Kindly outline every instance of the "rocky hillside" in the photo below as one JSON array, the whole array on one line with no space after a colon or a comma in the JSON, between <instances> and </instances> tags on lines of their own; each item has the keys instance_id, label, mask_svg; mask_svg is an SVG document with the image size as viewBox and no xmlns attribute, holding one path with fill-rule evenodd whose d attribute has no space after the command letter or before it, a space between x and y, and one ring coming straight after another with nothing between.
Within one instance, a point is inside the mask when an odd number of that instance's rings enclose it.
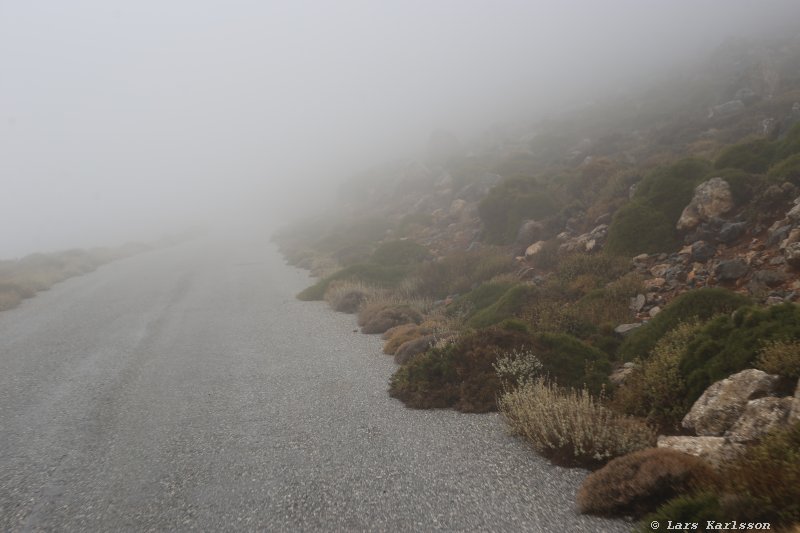
<instances>
[{"instance_id":1,"label":"rocky hillside","mask_svg":"<svg viewBox=\"0 0 800 533\"><path fill-rule=\"evenodd\" d=\"M787 526L800 521L800 387L800 139L800 37L757 42L731 41L697 67L671 73L659 82L528 125L492 129L481 138L465 143L445 131L432 134L425 157L374 168L341 187L338 209L283 230L274 236L291 263L314 271L320 280L298 296L303 299L326 299L335 310L357 313L362 332L384 334L385 351L399 363L388 392L412 408L448 407L474 413L500 409L512 429L557 463L596 468L579 503L583 511L688 521L737 520ZM631 486L631 472L650 472Z\"/></svg>"}]
</instances>

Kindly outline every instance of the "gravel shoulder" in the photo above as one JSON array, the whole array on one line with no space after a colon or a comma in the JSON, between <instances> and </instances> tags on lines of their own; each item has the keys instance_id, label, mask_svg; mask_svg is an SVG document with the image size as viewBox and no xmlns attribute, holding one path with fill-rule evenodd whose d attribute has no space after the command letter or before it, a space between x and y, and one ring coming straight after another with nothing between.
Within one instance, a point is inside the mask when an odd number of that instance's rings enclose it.
<instances>
[{"instance_id":1,"label":"gravel shoulder","mask_svg":"<svg viewBox=\"0 0 800 533\"><path fill-rule=\"evenodd\" d=\"M332 312L322 303L301 303L292 296L310 281L305 273L286 266L272 247L243 242L196 241L107 264L91 274L68 280L0 317L0 531L220 530L319 531L630 531L631 524L576 515L573 497L586 472L554 467L535 455L522 441L508 436L498 415L468 415L445 410L411 411L386 395L387 383L394 366L377 337L354 333L354 317Z\"/></svg>"}]
</instances>

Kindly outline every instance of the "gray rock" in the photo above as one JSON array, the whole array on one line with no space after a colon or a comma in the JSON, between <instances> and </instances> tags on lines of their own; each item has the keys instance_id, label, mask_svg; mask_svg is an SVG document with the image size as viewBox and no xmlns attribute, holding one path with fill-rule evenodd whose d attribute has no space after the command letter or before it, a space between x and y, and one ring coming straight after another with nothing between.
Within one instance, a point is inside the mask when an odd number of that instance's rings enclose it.
<instances>
[{"instance_id":1,"label":"gray rock","mask_svg":"<svg viewBox=\"0 0 800 533\"><path fill-rule=\"evenodd\" d=\"M661 307L657 306L655 306L648 311L648 313L651 318L654 317L662 311Z\"/></svg>"},{"instance_id":2,"label":"gray rock","mask_svg":"<svg viewBox=\"0 0 800 533\"><path fill-rule=\"evenodd\" d=\"M800 268L800 242L796 242L788 245L784 250L784 257L787 264L795 268Z\"/></svg>"},{"instance_id":3,"label":"gray rock","mask_svg":"<svg viewBox=\"0 0 800 533\"><path fill-rule=\"evenodd\" d=\"M729 430L725 432L725 437L734 442L746 443L757 440L772 430L786 425L792 407L793 397L780 398L774 397L765 397L749 401L746 405L742 414Z\"/></svg>"},{"instance_id":4,"label":"gray rock","mask_svg":"<svg viewBox=\"0 0 800 533\"><path fill-rule=\"evenodd\" d=\"M780 376L767 374L762 371L754 369L747 369L711 385L694 404L682 422L683 427L694 431L701 436L721 436L730 429L743 413L747 404L751 400L773 394Z\"/></svg>"},{"instance_id":5,"label":"gray rock","mask_svg":"<svg viewBox=\"0 0 800 533\"><path fill-rule=\"evenodd\" d=\"M728 222L723 225L717 238L720 242L728 244L735 241L744 235L747 225L745 222L737 222L739 223Z\"/></svg>"},{"instance_id":6,"label":"gray rock","mask_svg":"<svg viewBox=\"0 0 800 533\"><path fill-rule=\"evenodd\" d=\"M737 113L744 109L745 105L743 101L738 99L734 99L712 107L709 116L709 118L729 115Z\"/></svg>"},{"instance_id":7,"label":"gray rock","mask_svg":"<svg viewBox=\"0 0 800 533\"><path fill-rule=\"evenodd\" d=\"M785 240L789 233L791 229L791 225L783 225L769 231L767 241L767 246L772 246L776 245Z\"/></svg>"},{"instance_id":8,"label":"gray rock","mask_svg":"<svg viewBox=\"0 0 800 533\"><path fill-rule=\"evenodd\" d=\"M716 255L716 247L702 240L696 242L691 245L691 260L694 262L704 263Z\"/></svg>"},{"instance_id":9,"label":"gray rock","mask_svg":"<svg viewBox=\"0 0 800 533\"><path fill-rule=\"evenodd\" d=\"M749 269L748 264L742 259L736 258L731 260L721 261L717 266L715 270L715 275L719 281L735 281L746 275Z\"/></svg>"},{"instance_id":10,"label":"gray rock","mask_svg":"<svg viewBox=\"0 0 800 533\"><path fill-rule=\"evenodd\" d=\"M701 437L679 436L659 436L657 440L657 447L671 449L692 455L701 458L716 468L739 455L744 449L743 445L732 443L723 437Z\"/></svg>"},{"instance_id":11,"label":"gray rock","mask_svg":"<svg viewBox=\"0 0 800 533\"><path fill-rule=\"evenodd\" d=\"M517 245L526 247L537 241L542 240L545 230L544 224L535 220L525 220L520 226L517 233L515 241Z\"/></svg>"},{"instance_id":12,"label":"gray rock","mask_svg":"<svg viewBox=\"0 0 800 533\"><path fill-rule=\"evenodd\" d=\"M793 400L792 408L789 415L788 422L790 424L794 424L800 422L800 379L798 382L795 392Z\"/></svg>"},{"instance_id":13,"label":"gray rock","mask_svg":"<svg viewBox=\"0 0 800 533\"><path fill-rule=\"evenodd\" d=\"M644 307L646 303L646 297L642 294L638 294L637 296L630 299L630 309L636 313L640 312Z\"/></svg>"},{"instance_id":14,"label":"gray rock","mask_svg":"<svg viewBox=\"0 0 800 533\"><path fill-rule=\"evenodd\" d=\"M769 287L775 287L780 285L787 281L788 275L784 270L761 270L754 273L752 279Z\"/></svg>"},{"instance_id":15,"label":"gray rock","mask_svg":"<svg viewBox=\"0 0 800 533\"><path fill-rule=\"evenodd\" d=\"M676 226L678 230L688 230L694 228L704 221L708 221L713 218L718 217L730 211L735 206L728 182L721 178L715 177L698 185L695 189L694 196L683 212Z\"/></svg>"},{"instance_id":16,"label":"gray rock","mask_svg":"<svg viewBox=\"0 0 800 533\"><path fill-rule=\"evenodd\" d=\"M640 327L644 324L641 323L631 323L627 324L622 324L616 327L614 331L618 334L623 335L623 336Z\"/></svg>"}]
</instances>

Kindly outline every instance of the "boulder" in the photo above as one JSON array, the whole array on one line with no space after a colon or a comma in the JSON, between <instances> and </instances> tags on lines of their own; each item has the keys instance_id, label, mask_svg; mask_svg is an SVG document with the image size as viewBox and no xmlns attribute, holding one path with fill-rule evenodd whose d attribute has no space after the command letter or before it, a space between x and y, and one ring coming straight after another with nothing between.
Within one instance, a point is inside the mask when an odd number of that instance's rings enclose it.
<instances>
[{"instance_id":1,"label":"boulder","mask_svg":"<svg viewBox=\"0 0 800 533\"><path fill-rule=\"evenodd\" d=\"M543 248L545 244L545 241L538 241L528 246L525 252L525 257L528 258L533 256L539 253Z\"/></svg>"},{"instance_id":2,"label":"boulder","mask_svg":"<svg viewBox=\"0 0 800 533\"><path fill-rule=\"evenodd\" d=\"M617 386L623 384L630 375L634 370L636 366L633 362L627 362L621 367L614 371L609 377L609 381L613 384Z\"/></svg>"},{"instance_id":3,"label":"boulder","mask_svg":"<svg viewBox=\"0 0 800 533\"><path fill-rule=\"evenodd\" d=\"M800 242L800 228L795 228L788 232L785 239L784 238L780 244L780 249L784 250L787 247L791 244L798 242Z\"/></svg>"},{"instance_id":4,"label":"boulder","mask_svg":"<svg viewBox=\"0 0 800 533\"><path fill-rule=\"evenodd\" d=\"M757 440L772 430L786 425L795 398L789 397L782 398L772 397L765 397L749 401L740 417L729 430L725 432L725 437L732 442L746 443Z\"/></svg>"},{"instance_id":5,"label":"boulder","mask_svg":"<svg viewBox=\"0 0 800 533\"><path fill-rule=\"evenodd\" d=\"M693 243L690 250L691 256L691 260L694 262L704 263L716 255L716 247L702 240Z\"/></svg>"},{"instance_id":6,"label":"boulder","mask_svg":"<svg viewBox=\"0 0 800 533\"><path fill-rule=\"evenodd\" d=\"M722 261L716 266L715 275L719 281L735 281L747 274L749 268L746 262L740 258L730 260Z\"/></svg>"},{"instance_id":7,"label":"boulder","mask_svg":"<svg viewBox=\"0 0 800 533\"><path fill-rule=\"evenodd\" d=\"M786 213L786 217L790 219L791 221L796 222L800 221L800 204L796 204Z\"/></svg>"},{"instance_id":8,"label":"boulder","mask_svg":"<svg viewBox=\"0 0 800 533\"><path fill-rule=\"evenodd\" d=\"M722 215L730 211L734 206L733 197L728 183L723 178L715 177L698 185L695 189L694 196L683 212L677 224L677 230L686 230L694 228L702 222Z\"/></svg>"},{"instance_id":9,"label":"boulder","mask_svg":"<svg viewBox=\"0 0 800 533\"><path fill-rule=\"evenodd\" d=\"M544 233L546 229L543 223L535 220L525 220L520 226L517 232L515 241L517 245L526 247L535 242L540 240L544 237Z\"/></svg>"},{"instance_id":10,"label":"boulder","mask_svg":"<svg viewBox=\"0 0 800 533\"><path fill-rule=\"evenodd\" d=\"M788 274L782 270L761 270L754 273L752 280L770 287L775 287L784 283L788 278Z\"/></svg>"},{"instance_id":11,"label":"boulder","mask_svg":"<svg viewBox=\"0 0 800 533\"><path fill-rule=\"evenodd\" d=\"M780 377L776 375L771 375L756 369L747 369L711 385L694 404L682 422L684 428L695 431L698 436L721 436L732 427L743 413L749 401L758 398L773 394Z\"/></svg>"},{"instance_id":12,"label":"boulder","mask_svg":"<svg viewBox=\"0 0 800 533\"><path fill-rule=\"evenodd\" d=\"M744 450L744 445L737 443L732 443L723 437L701 437L679 436L659 436L657 440L657 447L662 448L671 449L695 456L705 460L713 466L718 467L722 464L736 457Z\"/></svg>"},{"instance_id":13,"label":"boulder","mask_svg":"<svg viewBox=\"0 0 800 533\"><path fill-rule=\"evenodd\" d=\"M748 225L744 222L728 222L723 225L717 238L719 242L726 243L726 244L731 243L743 236Z\"/></svg>"},{"instance_id":14,"label":"boulder","mask_svg":"<svg viewBox=\"0 0 800 533\"><path fill-rule=\"evenodd\" d=\"M784 250L784 257L787 264L795 268L800 268L800 242L796 242L788 245Z\"/></svg>"}]
</instances>

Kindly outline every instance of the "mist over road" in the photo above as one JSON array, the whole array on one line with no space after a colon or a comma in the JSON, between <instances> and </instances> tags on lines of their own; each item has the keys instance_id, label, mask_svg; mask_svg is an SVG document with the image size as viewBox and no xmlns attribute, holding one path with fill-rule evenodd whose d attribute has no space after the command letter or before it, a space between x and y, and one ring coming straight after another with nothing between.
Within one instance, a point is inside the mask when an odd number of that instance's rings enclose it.
<instances>
[{"instance_id":1,"label":"mist over road","mask_svg":"<svg viewBox=\"0 0 800 533\"><path fill-rule=\"evenodd\" d=\"M324 304L299 302L292 296L309 282L306 274L286 266L269 246L204 239L131 257L60 284L0 316L0 531L73 530L109 531L120 530L360 530L627 531L628 524L578 516L573 510L574 494L584 472L559 469L534 456L524 443L506 435L498 415L465 415L450 411L412 411L388 397L385 388L394 364L380 352L380 339L353 333L354 317L331 312Z\"/></svg>"}]
</instances>

